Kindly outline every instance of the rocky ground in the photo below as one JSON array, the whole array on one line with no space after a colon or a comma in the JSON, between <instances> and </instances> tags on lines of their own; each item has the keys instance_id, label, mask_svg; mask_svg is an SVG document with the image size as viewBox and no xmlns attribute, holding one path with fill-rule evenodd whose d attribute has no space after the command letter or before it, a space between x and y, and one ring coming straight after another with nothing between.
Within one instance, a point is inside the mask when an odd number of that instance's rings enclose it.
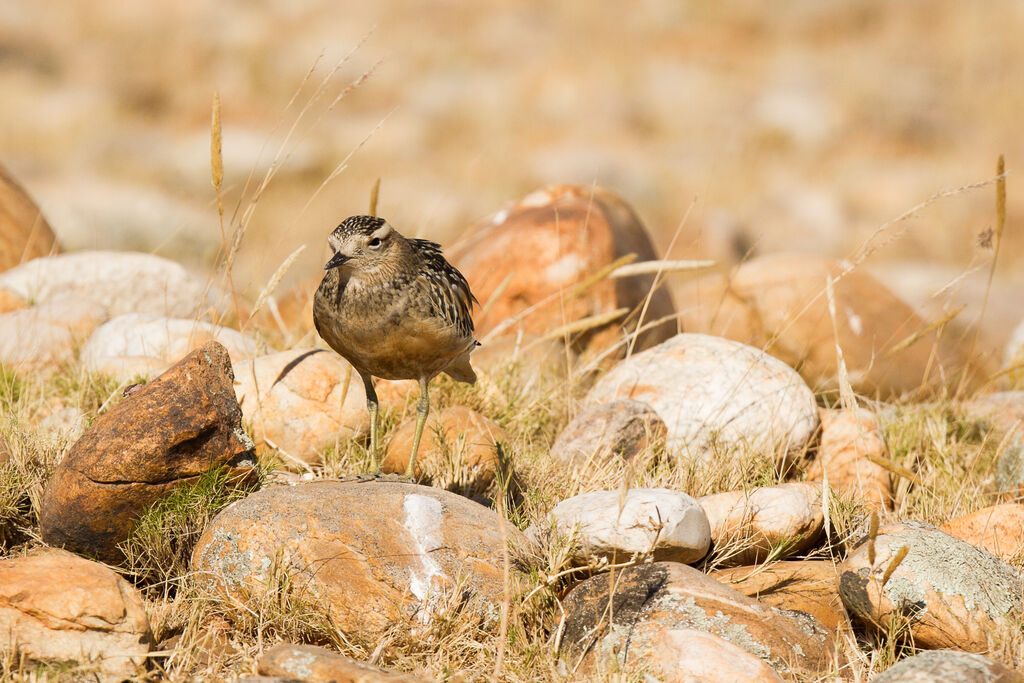
<instances>
[{"instance_id":1,"label":"rocky ground","mask_svg":"<svg viewBox=\"0 0 1024 683\"><path fill-rule=\"evenodd\" d=\"M368 418L358 376L313 333L309 302L319 274L288 291L276 277L253 300L235 291L226 265L203 275L157 255L125 251L63 251L29 196L5 176L0 217L0 558L0 671L5 680L496 680L911 681L961 673L969 681L1020 680L1024 664L1024 504L1023 331L997 355L974 343L971 330L929 321L855 262L807 255L764 254L726 272L698 262L664 261L630 204L610 191L587 186L548 186L503 206L466 230L449 254L480 298L476 386L439 379L415 480L402 479L417 391L414 382L378 382L383 411L383 474L369 475Z\"/></svg>"}]
</instances>

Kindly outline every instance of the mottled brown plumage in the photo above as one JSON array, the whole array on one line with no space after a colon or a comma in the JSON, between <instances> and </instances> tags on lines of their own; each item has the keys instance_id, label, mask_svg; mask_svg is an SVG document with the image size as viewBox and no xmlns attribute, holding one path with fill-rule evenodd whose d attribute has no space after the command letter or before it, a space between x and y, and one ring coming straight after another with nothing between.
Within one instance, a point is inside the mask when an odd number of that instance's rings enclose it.
<instances>
[{"instance_id":1,"label":"mottled brown plumage","mask_svg":"<svg viewBox=\"0 0 1024 683\"><path fill-rule=\"evenodd\" d=\"M365 387L371 419L371 449L376 460L376 432L377 400L371 378L418 379L421 390L416 434L407 474L412 474L423 423L429 410L427 384L441 371L460 381L472 383L477 379L468 359L477 343L473 335L472 306L476 302L464 277L443 258L440 245L426 240L405 238L380 217L352 216L340 224L327 239L334 255L325 266L326 273L314 298L314 323L321 337L359 372Z\"/></svg>"}]
</instances>

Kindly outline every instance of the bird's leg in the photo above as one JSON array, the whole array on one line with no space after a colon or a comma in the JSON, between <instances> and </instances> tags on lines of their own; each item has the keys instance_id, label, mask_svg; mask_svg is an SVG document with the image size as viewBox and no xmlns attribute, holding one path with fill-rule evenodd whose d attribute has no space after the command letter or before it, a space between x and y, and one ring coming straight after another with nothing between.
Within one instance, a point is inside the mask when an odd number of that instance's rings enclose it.
<instances>
[{"instance_id":1,"label":"bird's leg","mask_svg":"<svg viewBox=\"0 0 1024 683\"><path fill-rule=\"evenodd\" d=\"M428 390L429 378L422 377L419 379L420 389L420 398L417 408L417 420L415 428L412 450L405 475L413 478L416 459L421 439L422 434L429 411L429 401Z\"/></svg>"},{"instance_id":2,"label":"bird's leg","mask_svg":"<svg viewBox=\"0 0 1024 683\"><path fill-rule=\"evenodd\" d=\"M379 461L377 449L377 436L378 400L372 381L372 377L368 374L360 373L364 386L367 402L367 407L370 419L370 451L373 470L375 473L379 471Z\"/></svg>"}]
</instances>

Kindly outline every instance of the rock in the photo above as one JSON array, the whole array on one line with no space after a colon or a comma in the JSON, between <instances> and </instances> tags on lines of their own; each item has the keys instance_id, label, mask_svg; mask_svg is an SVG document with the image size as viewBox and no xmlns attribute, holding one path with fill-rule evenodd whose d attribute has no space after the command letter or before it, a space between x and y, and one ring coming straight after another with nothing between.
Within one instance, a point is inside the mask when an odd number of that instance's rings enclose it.
<instances>
[{"instance_id":1,"label":"rock","mask_svg":"<svg viewBox=\"0 0 1024 683\"><path fill-rule=\"evenodd\" d=\"M35 551L27 555L0 560L0 632L3 638L0 648L10 655L12 643L16 648L15 662L19 654L33 661L53 661L77 665L82 671L94 669L98 680L114 682L144 674L152 637L142 598L132 586L109 568L61 550L48 548Z\"/></svg>"},{"instance_id":2,"label":"rock","mask_svg":"<svg viewBox=\"0 0 1024 683\"><path fill-rule=\"evenodd\" d=\"M689 566L672 562L657 562L632 567L610 574L599 574L577 585L563 600L566 616L562 644L570 670L583 657L585 667L593 668L603 660L616 659L627 669L657 661L666 635L680 629L695 629L713 634L758 657L778 672L786 674L806 673L817 676L828 670L830 654L826 646L826 637L814 620L798 618L747 597Z\"/></svg>"},{"instance_id":3,"label":"rock","mask_svg":"<svg viewBox=\"0 0 1024 683\"><path fill-rule=\"evenodd\" d=\"M539 396L546 396L556 392L564 393L566 384L578 355L561 340L546 339L532 334L510 334L491 339L473 353L472 361L485 396L497 406L507 406L510 401L534 400Z\"/></svg>"},{"instance_id":4,"label":"rock","mask_svg":"<svg viewBox=\"0 0 1024 683\"><path fill-rule=\"evenodd\" d=\"M225 509L214 519L196 545L191 563L199 581L215 592L256 607L267 599L302 599L319 606L330 615L332 625L351 638L376 643L390 626L408 619L427 624L455 586L470 599L465 610L477 610L487 627L496 626L504 593L503 561L507 541L525 543L525 536L490 510L458 495L442 490L399 481L315 481L261 490ZM281 578L275 572L284 572L295 595L268 594Z\"/></svg>"},{"instance_id":5,"label":"rock","mask_svg":"<svg viewBox=\"0 0 1024 683\"><path fill-rule=\"evenodd\" d=\"M50 226L36 204L24 189L4 167L0 164L0 271L4 271L32 259L45 256L59 251L59 246Z\"/></svg>"},{"instance_id":6,"label":"rock","mask_svg":"<svg viewBox=\"0 0 1024 683\"><path fill-rule=\"evenodd\" d=\"M694 629L663 629L655 636L650 653L650 665L660 673L657 680L668 683L781 683L783 679L770 667L756 656L714 634Z\"/></svg>"},{"instance_id":7,"label":"rock","mask_svg":"<svg viewBox=\"0 0 1024 683\"><path fill-rule=\"evenodd\" d=\"M713 570L709 576L733 588L743 594L773 607L785 610L802 612L814 618L831 633L850 633L851 625L839 594L838 573L832 561L777 561L766 565L745 566Z\"/></svg>"},{"instance_id":8,"label":"rock","mask_svg":"<svg viewBox=\"0 0 1024 683\"><path fill-rule=\"evenodd\" d=\"M985 428L996 430L998 438L1007 438L1016 443L1024 443L1024 389L1015 391L1004 391L976 396L960 405L960 409L966 417L981 422Z\"/></svg>"},{"instance_id":9,"label":"rock","mask_svg":"<svg viewBox=\"0 0 1024 683\"><path fill-rule=\"evenodd\" d=\"M821 482L826 474L829 485L838 492L875 509L890 509L892 504L892 490L888 471L871 460L870 456L888 459L889 455L884 436L876 416L868 410L834 410L820 409L819 414L822 432L816 458L808 472L808 479Z\"/></svg>"},{"instance_id":10,"label":"rock","mask_svg":"<svg viewBox=\"0 0 1024 683\"><path fill-rule=\"evenodd\" d=\"M625 308L630 312L612 322L574 336L577 349L603 349L616 344L623 338L622 327L631 332L637 328L637 315L644 306L654 282L654 275L602 280L578 297L559 297L601 268L628 254L636 254L639 262L658 258L647 231L631 208L614 193L592 186L548 186L504 207L489 221L472 227L449 253L452 263L465 275L478 299L489 307L476 317L477 336L481 338L507 320L544 301L549 301L508 329L544 335L568 323ZM665 288L658 288L650 298L643 321L647 325L675 313L671 298ZM635 347L638 351L658 343L676 333L675 320L666 320L639 334Z\"/></svg>"},{"instance_id":11,"label":"rock","mask_svg":"<svg viewBox=\"0 0 1024 683\"><path fill-rule=\"evenodd\" d=\"M427 476L437 487L458 487L459 491L482 492L490 485L501 466L499 442L509 443L508 437L495 422L473 410L463 406L452 406L430 414L425 425L416 464L415 477ZM415 428L415 419L404 424L393 434L380 469L385 472L405 474L410 456Z\"/></svg>"},{"instance_id":12,"label":"rock","mask_svg":"<svg viewBox=\"0 0 1024 683\"><path fill-rule=\"evenodd\" d=\"M172 363L208 342L216 341L226 348L233 363L266 352L265 345L251 337L232 329L193 319L169 318L148 314L125 314L106 322L91 335L81 352L81 360L90 371L106 373L124 381L135 378L140 370L148 368L153 375L158 374Z\"/></svg>"},{"instance_id":13,"label":"rock","mask_svg":"<svg viewBox=\"0 0 1024 683\"><path fill-rule=\"evenodd\" d=\"M592 556L604 557L613 562L627 560L631 555L653 551L654 559L688 563L699 561L707 554L711 539L707 518L697 502L687 494L662 488L654 489L631 489L624 495L618 491L599 491L578 495L560 502L550 513L558 532L565 536L577 535L579 543L575 559L583 565Z\"/></svg>"},{"instance_id":14,"label":"rock","mask_svg":"<svg viewBox=\"0 0 1024 683\"><path fill-rule=\"evenodd\" d=\"M384 682L403 683L419 683L428 680L409 674L393 672L355 660L322 647L307 645L280 644L268 649L258 660L258 672L264 675L298 679L310 683L331 683L335 682L368 683Z\"/></svg>"},{"instance_id":15,"label":"rock","mask_svg":"<svg viewBox=\"0 0 1024 683\"><path fill-rule=\"evenodd\" d=\"M930 332L906 348L893 351L900 342L925 329L930 324L862 268L849 271L834 284L836 320L833 328L825 292L825 278L840 276L851 264L806 254L774 254L749 260L727 275L713 275L692 282L678 292L683 330L720 335L761 348L799 371L811 386L826 388L837 387L836 343L841 346L853 388L860 393L888 397L917 392L922 385L934 389L957 383L963 370L969 372L968 390L979 386L996 369L991 359L968 358L966 346L952 335Z\"/></svg>"},{"instance_id":16,"label":"rock","mask_svg":"<svg viewBox=\"0 0 1024 683\"><path fill-rule=\"evenodd\" d=\"M37 305L56 297L72 296L79 299L93 301L106 308L111 317L129 313L146 313L161 316L191 318L205 313L212 308L225 313L227 298L203 279L193 276L177 263L149 254L129 252L89 251L35 259L0 274L0 287Z\"/></svg>"},{"instance_id":17,"label":"rock","mask_svg":"<svg viewBox=\"0 0 1024 683\"><path fill-rule=\"evenodd\" d=\"M25 372L36 372L49 375L56 371L60 365L74 359L76 344L87 338L92 329L107 318L106 308L94 301L73 296L61 296L36 305L0 314L0 363L15 370Z\"/></svg>"},{"instance_id":18,"label":"rock","mask_svg":"<svg viewBox=\"0 0 1024 683\"><path fill-rule=\"evenodd\" d=\"M819 423L814 396L797 373L779 361L756 349L727 339L698 334L680 334L670 340L619 363L596 383L584 401L588 406L628 397L649 404L665 422L668 432L668 447L687 458L708 461L716 457L734 457L736 450L784 457L802 452Z\"/></svg>"},{"instance_id":19,"label":"rock","mask_svg":"<svg viewBox=\"0 0 1024 683\"><path fill-rule=\"evenodd\" d=\"M117 545L129 537L138 516L173 489L223 465L231 468L231 477L238 482L252 475L253 444L241 427L241 412L235 400L230 362L226 350L213 341L187 356L147 385L138 388L95 421L55 469L41 496L40 529L44 543L64 547L115 564L123 559Z\"/></svg>"},{"instance_id":20,"label":"rock","mask_svg":"<svg viewBox=\"0 0 1024 683\"><path fill-rule=\"evenodd\" d=\"M953 536L985 550L1005 561L1015 560L1019 559L1024 548L1024 505L1008 503L991 506L952 520L941 526L941 530Z\"/></svg>"},{"instance_id":21,"label":"rock","mask_svg":"<svg viewBox=\"0 0 1024 683\"><path fill-rule=\"evenodd\" d=\"M360 377L345 360L332 352L321 349L294 349L235 364L236 394L245 422L251 425L256 442L266 442L295 459L308 464L319 463L326 448L344 444L369 432L369 421L364 391Z\"/></svg>"},{"instance_id":22,"label":"rock","mask_svg":"<svg viewBox=\"0 0 1024 683\"><path fill-rule=\"evenodd\" d=\"M606 403L585 407L560 433L550 451L550 457L580 471L585 471L591 466L602 467L614 461L629 461L641 453L647 452L659 442L663 443L667 435L667 428L664 422L649 405L628 399L619 399Z\"/></svg>"},{"instance_id":23,"label":"rock","mask_svg":"<svg viewBox=\"0 0 1024 683\"><path fill-rule=\"evenodd\" d=\"M1024 683L1024 676L1001 663L978 655L952 650L937 650L917 654L900 661L887 670L872 679L872 683L934 683L938 681L955 681L959 683Z\"/></svg>"},{"instance_id":24,"label":"rock","mask_svg":"<svg viewBox=\"0 0 1024 683\"><path fill-rule=\"evenodd\" d=\"M759 488L748 491L735 491L705 496L697 499L709 519L714 554L719 564L733 565L754 564L762 561L770 555L778 559L802 552L814 546L822 532L824 522L821 486L815 483L799 482Z\"/></svg>"},{"instance_id":25,"label":"rock","mask_svg":"<svg viewBox=\"0 0 1024 683\"><path fill-rule=\"evenodd\" d=\"M997 460L995 482L996 490L1009 500L1018 500L1024 497L1024 438L1019 442L1011 442L999 456Z\"/></svg>"},{"instance_id":26,"label":"rock","mask_svg":"<svg viewBox=\"0 0 1024 683\"><path fill-rule=\"evenodd\" d=\"M866 539L854 548L840 568L840 594L851 616L881 627L906 620L915 646L926 649L950 647L966 651L982 652L988 649L988 634L1007 623L1024 605L1020 576L1013 569L991 554L953 537L932 526L918 522L905 522L881 527L874 542L875 564L869 562L869 543ZM883 587L881 581L900 549L909 548L905 557L895 568Z\"/></svg>"}]
</instances>

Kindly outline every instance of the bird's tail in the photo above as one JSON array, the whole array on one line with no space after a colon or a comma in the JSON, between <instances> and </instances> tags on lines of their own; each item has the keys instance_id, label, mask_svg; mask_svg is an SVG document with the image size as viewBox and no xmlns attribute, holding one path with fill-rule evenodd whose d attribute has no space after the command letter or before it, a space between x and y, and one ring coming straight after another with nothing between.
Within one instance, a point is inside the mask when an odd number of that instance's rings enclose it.
<instances>
[{"instance_id":1,"label":"bird's tail","mask_svg":"<svg viewBox=\"0 0 1024 683\"><path fill-rule=\"evenodd\" d=\"M469 361L471 351L475 348L476 343L456 358L444 369L444 373L448 375L455 380L472 384L476 382L477 376Z\"/></svg>"}]
</instances>

